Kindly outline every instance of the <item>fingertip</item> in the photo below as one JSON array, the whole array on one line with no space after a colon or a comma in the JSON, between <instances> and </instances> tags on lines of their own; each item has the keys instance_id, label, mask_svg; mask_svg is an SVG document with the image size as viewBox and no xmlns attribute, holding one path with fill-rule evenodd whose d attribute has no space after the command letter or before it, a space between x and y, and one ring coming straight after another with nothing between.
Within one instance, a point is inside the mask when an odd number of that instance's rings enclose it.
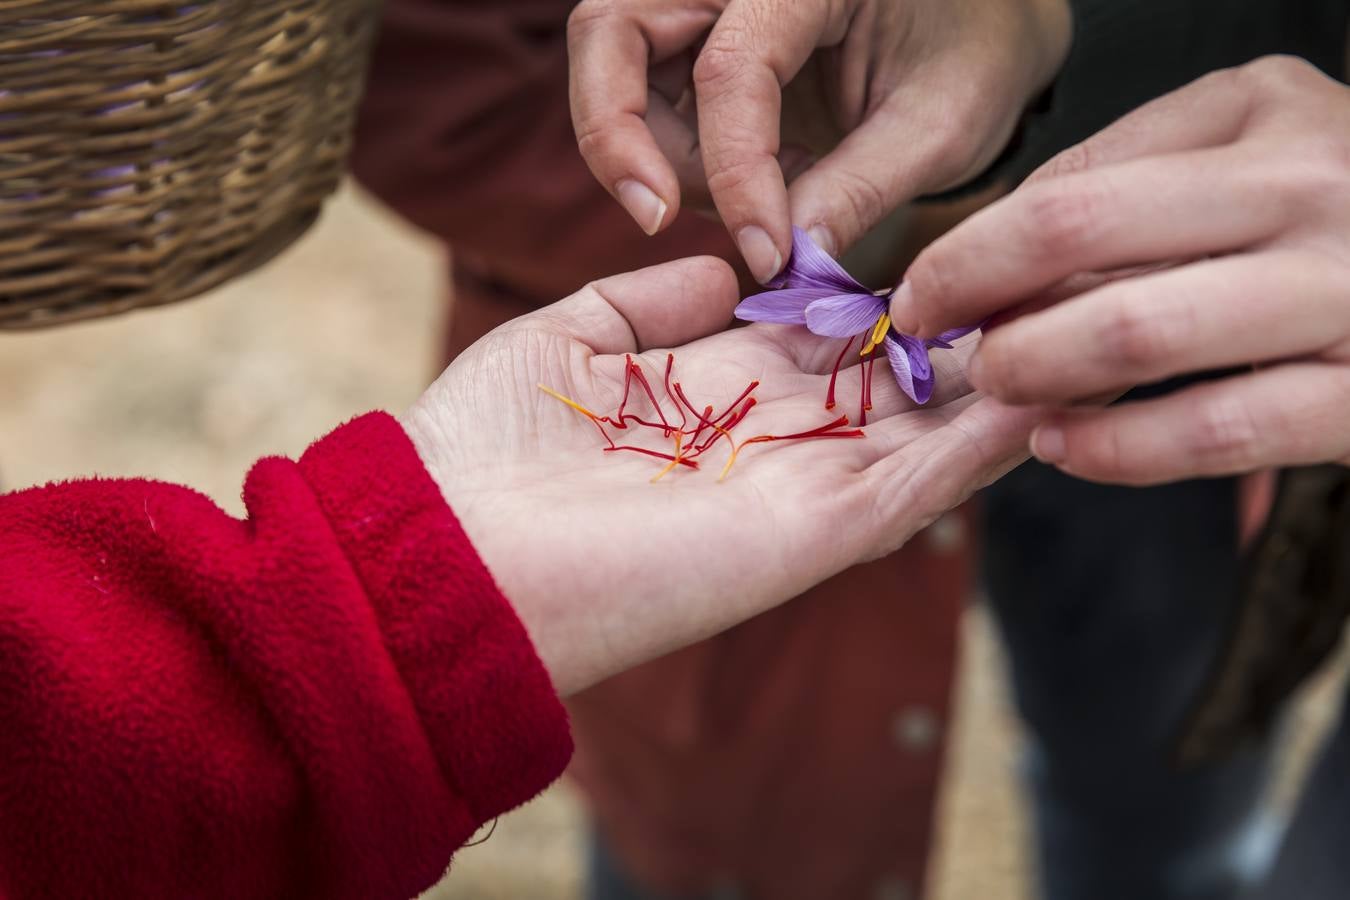
<instances>
[{"instance_id":1,"label":"fingertip","mask_svg":"<svg viewBox=\"0 0 1350 900\"><path fill-rule=\"evenodd\" d=\"M623 178L615 185L614 194L624 208L644 232L649 236L653 236L663 229L667 223L670 204L645 184L635 178Z\"/></svg>"},{"instance_id":2,"label":"fingertip","mask_svg":"<svg viewBox=\"0 0 1350 900\"><path fill-rule=\"evenodd\" d=\"M1033 456L1043 463L1057 466L1063 464L1068 458L1067 441L1064 429L1058 421L1050 420L1037 427L1031 435L1030 448Z\"/></svg>"},{"instance_id":3,"label":"fingertip","mask_svg":"<svg viewBox=\"0 0 1350 900\"><path fill-rule=\"evenodd\" d=\"M893 326L899 333L920 336L921 323L916 309L913 289L909 280L904 280L896 289L891 298L889 313Z\"/></svg>"},{"instance_id":4,"label":"fingertip","mask_svg":"<svg viewBox=\"0 0 1350 900\"><path fill-rule=\"evenodd\" d=\"M783 269L786 257L779 245L762 226L755 225L746 225L737 230L734 236L738 247L753 277L761 284L766 284L773 280Z\"/></svg>"},{"instance_id":5,"label":"fingertip","mask_svg":"<svg viewBox=\"0 0 1350 900\"><path fill-rule=\"evenodd\" d=\"M831 256L838 258L838 244L830 228L823 224L818 223L809 227L807 233L814 243Z\"/></svg>"},{"instance_id":6,"label":"fingertip","mask_svg":"<svg viewBox=\"0 0 1350 900\"><path fill-rule=\"evenodd\" d=\"M729 297L735 301L739 301L740 283L735 270L730 263L719 257L707 255L688 258L678 262L688 267L697 292Z\"/></svg>"}]
</instances>

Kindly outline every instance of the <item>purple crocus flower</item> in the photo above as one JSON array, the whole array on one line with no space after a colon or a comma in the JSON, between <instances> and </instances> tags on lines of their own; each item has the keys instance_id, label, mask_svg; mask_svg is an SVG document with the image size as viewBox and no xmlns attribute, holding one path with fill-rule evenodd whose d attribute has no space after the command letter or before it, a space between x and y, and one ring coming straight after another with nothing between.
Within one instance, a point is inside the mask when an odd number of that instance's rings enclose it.
<instances>
[{"instance_id":1,"label":"purple crocus flower","mask_svg":"<svg viewBox=\"0 0 1350 900\"><path fill-rule=\"evenodd\" d=\"M746 298L735 310L741 320L803 325L816 335L837 338L863 337L862 357L883 349L900 387L917 405L929 402L936 378L928 355L931 349L951 349L951 342L977 330L979 326L956 329L927 340L894 331L888 313L890 291L873 292L852 278L832 257L815 244L802 229L793 228L793 254L783 274L774 282L775 289Z\"/></svg>"}]
</instances>

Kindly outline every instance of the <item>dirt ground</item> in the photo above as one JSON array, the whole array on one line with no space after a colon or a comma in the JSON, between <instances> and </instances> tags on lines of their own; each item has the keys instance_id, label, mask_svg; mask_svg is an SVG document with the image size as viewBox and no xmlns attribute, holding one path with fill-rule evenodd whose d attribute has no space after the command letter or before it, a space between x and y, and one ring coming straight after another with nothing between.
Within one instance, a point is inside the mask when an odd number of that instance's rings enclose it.
<instances>
[{"instance_id":1,"label":"dirt ground","mask_svg":"<svg viewBox=\"0 0 1350 900\"><path fill-rule=\"evenodd\" d=\"M0 335L0 483L9 489L76 475L145 475L192 484L236 514L242 476L249 462L266 453L297 454L317 436L349 416L374 408L402 410L434 373L443 312L444 261L434 244L408 231L349 190L333 203L319 228L269 268L198 301L121 318L33 334ZM986 619L976 608L969 616L952 745L942 803L933 900L1020 900L1030 896L1026 822L1015 781L1018 740L1015 721L1007 707L996 644ZM461 853L452 876L427 896L436 900L572 900L580 895L582 833L576 798L562 786L502 821L490 841ZM1331 715L1339 673L1324 677L1294 718L1291 760L1278 794L1286 802L1310 750Z\"/></svg>"}]
</instances>

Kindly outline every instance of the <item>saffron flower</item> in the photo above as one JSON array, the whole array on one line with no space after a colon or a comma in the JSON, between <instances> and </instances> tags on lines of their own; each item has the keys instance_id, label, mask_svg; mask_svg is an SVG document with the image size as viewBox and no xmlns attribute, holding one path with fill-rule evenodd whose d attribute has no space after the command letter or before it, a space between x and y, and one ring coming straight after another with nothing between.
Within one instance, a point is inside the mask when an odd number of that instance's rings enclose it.
<instances>
[{"instance_id":1,"label":"saffron flower","mask_svg":"<svg viewBox=\"0 0 1350 900\"><path fill-rule=\"evenodd\" d=\"M736 309L736 317L746 321L802 325L818 336L850 339L862 336L861 358L870 359L880 350L885 352L899 387L918 405L926 404L933 394L935 375L928 353L933 349L951 349L952 341L978 330L979 326L956 329L927 340L899 333L892 327L888 311L890 290L871 291L851 277L831 256L820 248L803 230L794 227L792 256L783 274L772 284L775 289L746 298ZM870 389L864 387L864 410L870 405ZM870 382L870 365L863 376ZM832 393L826 407L833 407Z\"/></svg>"}]
</instances>

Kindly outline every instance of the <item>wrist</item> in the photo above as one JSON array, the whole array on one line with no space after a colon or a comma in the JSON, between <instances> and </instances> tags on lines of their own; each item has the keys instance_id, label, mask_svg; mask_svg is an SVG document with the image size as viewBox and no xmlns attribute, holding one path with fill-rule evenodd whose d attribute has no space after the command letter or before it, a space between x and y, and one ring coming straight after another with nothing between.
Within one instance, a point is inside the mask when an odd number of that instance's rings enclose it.
<instances>
[{"instance_id":1,"label":"wrist","mask_svg":"<svg viewBox=\"0 0 1350 900\"><path fill-rule=\"evenodd\" d=\"M539 590L531 579L550 574L539 572L541 560L536 555L528 568L519 564L522 542L518 527L512 524L521 517L506 506L509 494L484 473L465 471L472 466L454 455L451 436L439 419L420 401L398 418L425 468L458 521L478 557L517 616L560 696L566 697L577 690L577 676L565 650L567 639L550 626L557 606L546 598L558 596Z\"/></svg>"}]
</instances>

